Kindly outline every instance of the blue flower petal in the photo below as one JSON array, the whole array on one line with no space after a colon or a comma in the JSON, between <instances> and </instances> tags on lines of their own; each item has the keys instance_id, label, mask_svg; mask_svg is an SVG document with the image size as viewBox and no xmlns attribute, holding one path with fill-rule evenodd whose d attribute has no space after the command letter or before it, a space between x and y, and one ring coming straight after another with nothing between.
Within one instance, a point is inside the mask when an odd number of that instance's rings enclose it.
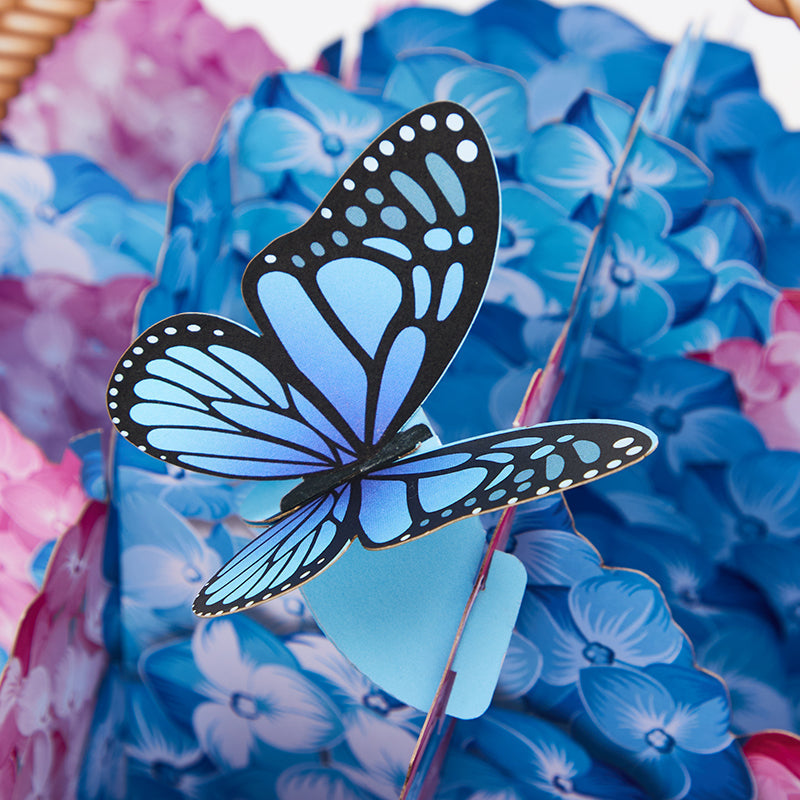
<instances>
[{"instance_id":1,"label":"blue flower petal","mask_svg":"<svg viewBox=\"0 0 800 800\"><path fill-rule=\"evenodd\" d=\"M616 163L622 153L629 135L634 116L633 109L613 98L593 92L587 92L572 106L566 116L564 121L582 129L598 143L612 162Z\"/></svg>"},{"instance_id":2,"label":"blue flower petal","mask_svg":"<svg viewBox=\"0 0 800 800\"><path fill-rule=\"evenodd\" d=\"M639 666L660 662L670 663L678 656L683 645L683 635L673 622L661 592L652 580L639 573L619 570L584 580L571 588L568 601L573 620L590 648L593 643L609 651L612 660Z\"/></svg>"},{"instance_id":3,"label":"blue flower petal","mask_svg":"<svg viewBox=\"0 0 800 800\"><path fill-rule=\"evenodd\" d=\"M666 728L676 709L676 702L664 686L657 680L642 672L615 667L599 666L581 670L579 687L582 700L593 721L611 741L630 752L642 756L650 751L653 755L658 752L657 747L666 747L666 740L654 732Z\"/></svg>"},{"instance_id":4,"label":"blue flower petal","mask_svg":"<svg viewBox=\"0 0 800 800\"><path fill-rule=\"evenodd\" d=\"M502 665L496 691L496 698L511 699L521 697L531 690L541 674L543 660L541 652L537 646L516 631L514 631Z\"/></svg>"},{"instance_id":5,"label":"blue flower petal","mask_svg":"<svg viewBox=\"0 0 800 800\"><path fill-rule=\"evenodd\" d=\"M708 755L697 755L691 752L683 754L683 761L691 777L691 793L686 796L692 800L716 800L722 796L727 800L751 800L757 790L738 743L734 742L723 751Z\"/></svg>"},{"instance_id":6,"label":"blue flower petal","mask_svg":"<svg viewBox=\"0 0 800 800\"><path fill-rule=\"evenodd\" d=\"M529 584L545 586L562 586L569 587L582 580L602 574L599 554L585 539L573 533L556 530L537 529L515 533L512 553L524 563L527 572Z\"/></svg>"},{"instance_id":7,"label":"blue flower petal","mask_svg":"<svg viewBox=\"0 0 800 800\"><path fill-rule=\"evenodd\" d=\"M652 39L628 20L606 9L588 6L565 7L558 19L558 32L564 45L571 50L593 57L601 56L614 51L634 51L647 48L652 44Z\"/></svg>"},{"instance_id":8,"label":"blue flower petal","mask_svg":"<svg viewBox=\"0 0 800 800\"><path fill-rule=\"evenodd\" d=\"M696 753L713 753L725 749L733 739L729 731L730 721L730 706L725 686L718 677L696 669L656 664L647 668L647 674L657 679L676 701L677 707L670 721L669 730L677 745L685 750Z\"/></svg>"},{"instance_id":9,"label":"blue flower petal","mask_svg":"<svg viewBox=\"0 0 800 800\"><path fill-rule=\"evenodd\" d=\"M469 732L473 736L478 749L517 779L541 789L545 787L566 788L575 778L589 771L592 761L585 751L554 725L527 715L501 710L491 710L479 720L469 726Z\"/></svg>"},{"instance_id":10,"label":"blue flower petal","mask_svg":"<svg viewBox=\"0 0 800 800\"><path fill-rule=\"evenodd\" d=\"M519 170L521 178L546 194L569 211L573 210L583 198L592 193L604 194L609 185L613 168L613 162L606 152L588 133L573 125L554 124L542 127L532 135L519 157Z\"/></svg>"},{"instance_id":11,"label":"blue flower petal","mask_svg":"<svg viewBox=\"0 0 800 800\"><path fill-rule=\"evenodd\" d=\"M552 600L546 607L538 596L526 592L517 622L518 631L529 640L536 643L542 655L541 679L552 685L567 687L574 683L581 668L588 665L584 651L586 644L570 617L564 600L551 594Z\"/></svg>"}]
</instances>

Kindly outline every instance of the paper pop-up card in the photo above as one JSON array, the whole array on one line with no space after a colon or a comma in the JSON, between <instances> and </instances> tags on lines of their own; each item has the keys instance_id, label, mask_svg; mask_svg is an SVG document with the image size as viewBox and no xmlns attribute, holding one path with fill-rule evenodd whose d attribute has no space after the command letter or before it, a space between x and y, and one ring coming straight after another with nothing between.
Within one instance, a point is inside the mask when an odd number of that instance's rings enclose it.
<instances>
[{"instance_id":1,"label":"paper pop-up card","mask_svg":"<svg viewBox=\"0 0 800 800\"><path fill-rule=\"evenodd\" d=\"M583 798L776 800L796 785L798 532L797 374L796 178L800 146L762 94L748 54L692 33L671 46L608 10L503 0L460 14L444 8L406 8L378 18L359 40L329 45L300 72L289 72L254 30L229 32L195 1L121 0L60 6L34 26L41 4L23 0L0 14L3 75L35 70L9 105L0 157L0 409L3 413L0 483L5 667L0 685L0 797L326 800Z\"/></svg>"}]
</instances>

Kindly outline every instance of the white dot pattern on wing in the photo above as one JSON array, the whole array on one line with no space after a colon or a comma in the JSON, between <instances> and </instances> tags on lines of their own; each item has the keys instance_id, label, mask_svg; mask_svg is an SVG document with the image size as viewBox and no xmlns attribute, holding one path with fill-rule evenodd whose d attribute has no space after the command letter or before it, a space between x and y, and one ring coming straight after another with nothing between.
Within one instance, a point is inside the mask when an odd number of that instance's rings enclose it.
<instances>
[{"instance_id":1,"label":"white dot pattern on wing","mask_svg":"<svg viewBox=\"0 0 800 800\"><path fill-rule=\"evenodd\" d=\"M337 224L335 220L336 214L333 208L324 205L319 211L320 218L334 222L334 227L329 231L330 241L336 249L347 247L353 237L362 238L362 233L349 233L346 226L381 235L365 236L369 246L403 257L410 252L396 237L408 225L408 213L387 201L383 193L374 186L363 187L364 195L370 205L365 208L355 204L340 205L344 219ZM368 174L364 178L369 180L371 175L377 175L383 166L382 161L389 161L401 144L413 142L437 129L441 121L448 131L459 133L464 128L465 120L461 114L451 111L439 121L433 113L422 113L416 121L406 119L406 123L384 135L370 153L358 162ZM435 252L446 252L472 244L475 234L471 225L462 225L452 231L432 224L424 234L424 245ZM437 310L437 319L444 320L453 309L463 278L463 268L461 262L454 260L448 273L446 291ZM453 163L473 161L477 157L478 147L472 139L464 138L455 142L451 156ZM329 254L325 244L320 241L312 241L307 245L315 258L335 257L335 249ZM352 173L341 180L341 187L349 194L354 194L358 188L358 181L354 177ZM290 256L290 262L295 269L303 269L306 264L304 254L299 252ZM265 263L276 264L277 256L271 252L264 256ZM430 307L420 298L419 319ZM416 265L416 271L425 270L424 266Z\"/></svg>"},{"instance_id":2,"label":"white dot pattern on wing","mask_svg":"<svg viewBox=\"0 0 800 800\"><path fill-rule=\"evenodd\" d=\"M117 383L122 383L126 378L125 372L134 367L136 362L129 358L123 358L118 365L123 371L114 374L111 379ZM126 438L130 438L130 431L119 428L122 423L122 418L115 416L110 420L118 428L120 435ZM141 346L137 345L130 348L129 353L136 356L143 356L147 351ZM166 336L175 336L179 331L172 324L161 329ZM191 333L196 333L202 330L201 326L195 323L185 324L185 330ZM158 344L160 338L154 334L148 334L145 338L146 342L152 345ZM119 393L118 389L112 386L108 390L108 395L115 398ZM118 408L118 402L110 400L106 402L110 409L114 410ZM148 452L149 448L144 444L138 444L137 449L143 452ZM220 329L214 329L213 334L218 337L224 336L224 331ZM159 455L160 460L166 460L166 455Z\"/></svg>"}]
</instances>

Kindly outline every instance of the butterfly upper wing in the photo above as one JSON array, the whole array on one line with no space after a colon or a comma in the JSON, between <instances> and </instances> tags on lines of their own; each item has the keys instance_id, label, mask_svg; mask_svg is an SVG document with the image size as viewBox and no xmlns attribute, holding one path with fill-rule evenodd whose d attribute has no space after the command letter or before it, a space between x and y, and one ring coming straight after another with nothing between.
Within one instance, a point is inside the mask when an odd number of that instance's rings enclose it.
<instances>
[{"instance_id":1,"label":"butterfly upper wing","mask_svg":"<svg viewBox=\"0 0 800 800\"><path fill-rule=\"evenodd\" d=\"M492 266L499 228L499 195L495 165L487 142L476 120L460 105L443 102L421 107L402 118L374 141L343 175L308 222L295 231L275 240L249 263L243 281L243 296L269 347L279 355L280 371L321 409L358 452L370 453L392 438L433 388L463 340L481 303Z\"/></svg>"},{"instance_id":2,"label":"butterfly upper wing","mask_svg":"<svg viewBox=\"0 0 800 800\"><path fill-rule=\"evenodd\" d=\"M317 498L282 519L247 545L219 570L206 584L194 601L193 611L200 616L210 616L237 611L283 594L313 578L339 557L356 535L356 530L347 535L347 527L341 524L347 512L350 496L350 487L345 486Z\"/></svg>"},{"instance_id":3,"label":"butterfly upper wing","mask_svg":"<svg viewBox=\"0 0 800 800\"><path fill-rule=\"evenodd\" d=\"M109 382L107 402L112 419L122 435L141 450L174 465L206 473L237 478L293 478L334 468L355 460L355 454L338 429L270 364L270 351L261 337L236 323L208 314L179 314L154 325L137 338L121 358Z\"/></svg>"},{"instance_id":4,"label":"butterfly upper wing","mask_svg":"<svg viewBox=\"0 0 800 800\"><path fill-rule=\"evenodd\" d=\"M368 458L390 441L436 383L462 341L481 302L493 261L499 222L499 198L495 167L486 139L471 114L453 103L435 103L410 113L386 131L352 165L304 227L276 240L252 261L243 279L243 294L263 336L221 318L199 314L177 315L142 333L121 358L109 384L108 405L114 424L138 448L177 466L229 477L262 478L302 477Z\"/></svg>"},{"instance_id":5,"label":"butterfly upper wing","mask_svg":"<svg viewBox=\"0 0 800 800\"><path fill-rule=\"evenodd\" d=\"M459 519L527 501L585 483L630 465L643 458L656 447L656 437L645 428L617 421L592 420L549 423L482 436L456 443L428 453L403 459L360 480L353 490L359 492L359 518L362 545L372 549L392 546L422 535Z\"/></svg>"}]
</instances>

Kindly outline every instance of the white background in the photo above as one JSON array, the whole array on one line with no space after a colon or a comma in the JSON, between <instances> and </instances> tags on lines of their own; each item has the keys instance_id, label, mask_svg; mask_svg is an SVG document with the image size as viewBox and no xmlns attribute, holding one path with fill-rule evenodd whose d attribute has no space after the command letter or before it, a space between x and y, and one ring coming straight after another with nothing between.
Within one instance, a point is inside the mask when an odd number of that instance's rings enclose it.
<instances>
[{"instance_id":1,"label":"white background","mask_svg":"<svg viewBox=\"0 0 800 800\"><path fill-rule=\"evenodd\" d=\"M777 107L787 128L800 129L800 30L789 20L774 18L757 11L745 0L595 0L595 4L618 11L655 37L670 42L677 41L691 22L704 23L708 38L729 43L749 51L754 55L764 95ZM389 3L378 0L201 0L207 9L231 25L252 25L261 31L273 49L294 69L310 68L316 54L333 40L344 37L347 44L346 54L356 52L359 33L370 25L382 9L404 5L396 2ZM434 5L467 13L484 4L483 0L423 0L417 5ZM548 0L556 6L576 5L587 0Z\"/></svg>"}]
</instances>

